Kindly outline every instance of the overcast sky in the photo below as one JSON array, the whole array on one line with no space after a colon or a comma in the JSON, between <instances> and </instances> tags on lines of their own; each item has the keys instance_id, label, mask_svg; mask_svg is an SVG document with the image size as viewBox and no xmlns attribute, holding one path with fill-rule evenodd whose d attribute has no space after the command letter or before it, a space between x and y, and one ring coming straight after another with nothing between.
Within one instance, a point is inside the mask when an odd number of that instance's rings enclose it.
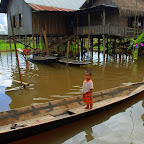
<instances>
[{"instance_id":1,"label":"overcast sky","mask_svg":"<svg viewBox=\"0 0 144 144\"><path fill-rule=\"evenodd\" d=\"M1 14L0 12L0 25L6 26L7 24L7 15L5 14Z\"/></svg>"}]
</instances>

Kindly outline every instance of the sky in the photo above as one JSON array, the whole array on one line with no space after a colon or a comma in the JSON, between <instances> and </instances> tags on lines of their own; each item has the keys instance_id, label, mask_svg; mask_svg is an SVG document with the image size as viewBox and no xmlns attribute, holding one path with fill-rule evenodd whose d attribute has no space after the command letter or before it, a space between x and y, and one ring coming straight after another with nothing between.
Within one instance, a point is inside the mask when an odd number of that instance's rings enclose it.
<instances>
[{"instance_id":1,"label":"sky","mask_svg":"<svg viewBox=\"0 0 144 144\"><path fill-rule=\"evenodd\" d=\"M7 26L7 15L5 14L0 13L0 25L3 26L1 25L6 26Z\"/></svg>"}]
</instances>

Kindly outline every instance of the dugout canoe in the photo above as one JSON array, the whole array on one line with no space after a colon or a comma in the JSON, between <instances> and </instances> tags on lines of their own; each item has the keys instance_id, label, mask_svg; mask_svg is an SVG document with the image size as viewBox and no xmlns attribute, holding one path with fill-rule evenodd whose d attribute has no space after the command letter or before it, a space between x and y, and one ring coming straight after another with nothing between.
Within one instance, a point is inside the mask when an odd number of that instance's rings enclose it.
<instances>
[{"instance_id":1,"label":"dugout canoe","mask_svg":"<svg viewBox=\"0 0 144 144\"><path fill-rule=\"evenodd\" d=\"M74 121L84 118L88 116L96 113L96 112L104 110L115 104L117 104L124 101L129 99L144 91L144 82L140 82L138 83L130 84L130 85L113 88L96 92L93 93L93 102L94 102L92 110L88 110L84 109L85 105L82 100L82 96L77 96L70 98L63 99L39 104L33 104L30 106L19 108L12 110L0 113L0 143L6 143L14 141L43 132L48 130L53 129ZM16 128L12 126L17 125ZM11 129L11 128L15 128L16 129Z\"/></svg>"},{"instance_id":2,"label":"dugout canoe","mask_svg":"<svg viewBox=\"0 0 144 144\"><path fill-rule=\"evenodd\" d=\"M39 63L47 64L52 63L57 63L59 58L54 56L43 56L45 57L39 56L34 56L34 58L27 58L27 60L32 62Z\"/></svg>"},{"instance_id":3,"label":"dugout canoe","mask_svg":"<svg viewBox=\"0 0 144 144\"><path fill-rule=\"evenodd\" d=\"M89 62L78 61L76 60L68 59L68 65L79 66L83 65L87 65L91 63ZM59 58L61 59L57 61L59 61L59 63L63 64L67 64L67 59L65 58Z\"/></svg>"}]
</instances>

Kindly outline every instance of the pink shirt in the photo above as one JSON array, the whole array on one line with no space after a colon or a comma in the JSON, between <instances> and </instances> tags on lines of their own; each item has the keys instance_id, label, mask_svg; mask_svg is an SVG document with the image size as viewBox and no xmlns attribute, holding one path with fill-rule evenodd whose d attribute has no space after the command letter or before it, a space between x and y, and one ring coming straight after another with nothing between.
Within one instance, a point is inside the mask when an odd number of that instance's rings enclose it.
<instances>
[{"instance_id":1,"label":"pink shirt","mask_svg":"<svg viewBox=\"0 0 144 144\"><path fill-rule=\"evenodd\" d=\"M86 79L83 83L83 94L88 93L86 92L90 92L90 90L94 89L92 80L88 80L87 82Z\"/></svg>"}]
</instances>

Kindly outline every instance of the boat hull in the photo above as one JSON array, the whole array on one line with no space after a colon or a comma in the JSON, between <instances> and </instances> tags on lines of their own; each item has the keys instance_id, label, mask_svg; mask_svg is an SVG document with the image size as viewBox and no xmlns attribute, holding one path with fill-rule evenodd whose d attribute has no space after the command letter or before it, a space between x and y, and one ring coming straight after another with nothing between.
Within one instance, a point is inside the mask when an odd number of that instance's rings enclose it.
<instances>
[{"instance_id":1,"label":"boat hull","mask_svg":"<svg viewBox=\"0 0 144 144\"><path fill-rule=\"evenodd\" d=\"M63 105L68 105L66 106L69 110L67 111L69 115L58 119L54 119L47 122L47 121L40 123L36 125L32 125L27 127L22 128L13 130L10 130L10 126L7 131L3 132L1 130L0 135L0 142L2 143L6 143L14 141L31 136L45 131L53 129L72 122L78 120L85 118L91 115L93 115L100 111L107 109L112 106L127 100L131 98L144 91L144 84L142 81L141 83L133 84L129 86L124 87L120 87L102 91L98 92L94 95L94 108L91 110L85 110L83 106L78 107L76 103L78 103L82 105L82 101L81 103L82 98L81 96L74 98L70 98L58 101L56 101L49 103L41 104L41 106L37 105L35 107L31 105L32 109L33 110L29 109L28 111L28 106L25 112L24 108L22 109L14 110L11 112L15 114L14 117L19 110L21 110L20 116L21 116L23 112L24 114L29 113L33 113L30 115L34 116L35 115L39 115L39 111L43 111L43 110L50 114L54 116L54 115L57 116L59 112L60 116L63 112L62 111L60 115L60 110L57 114L57 111L62 107L61 103L63 103ZM9 117L10 113L8 111L9 115L3 115L6 113L2 113L1 116L8 117ZM56 107L56 114L52 113ZM75 103L76 108L72 108ZM127 94L124 96L122 95Z\"/></svg>"}]
</instances>

